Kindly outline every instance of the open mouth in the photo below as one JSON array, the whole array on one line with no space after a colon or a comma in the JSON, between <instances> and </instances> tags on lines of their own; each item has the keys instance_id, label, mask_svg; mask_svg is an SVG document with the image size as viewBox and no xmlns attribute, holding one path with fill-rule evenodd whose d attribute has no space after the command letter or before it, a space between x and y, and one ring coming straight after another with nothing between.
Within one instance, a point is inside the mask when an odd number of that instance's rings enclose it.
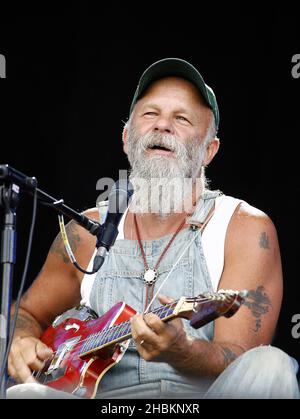
<instances>
[{"instance_id":1,"label":"open mouth","mask_svg":"<svg viewBox=\"0 0 300 419\"><path fill-rule=\"evenodd\" d=\"M175 150L172 150L172 149L162 145L155 145L148 147L148 150L152 151L163 152L171 153Z\"/></svg>"}]
</instances>

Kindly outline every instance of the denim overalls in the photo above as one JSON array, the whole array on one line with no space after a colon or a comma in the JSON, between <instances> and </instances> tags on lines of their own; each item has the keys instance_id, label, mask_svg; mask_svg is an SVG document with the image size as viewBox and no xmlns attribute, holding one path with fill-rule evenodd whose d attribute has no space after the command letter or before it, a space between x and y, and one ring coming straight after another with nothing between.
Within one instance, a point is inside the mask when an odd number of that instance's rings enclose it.
<instances>
[{"instance_id":1,"label":"denim overalls","mask_svg":"<svg viewBox=\"0 0 300 419\"><path fill-rule=\"evenodd\" d=\"M143 279L144 265L137 240L116 240L94 281L90 296L91 308L100 316L104 315L116 302L123 301L139 313L144 312L146 305L146 285ZM171 386L176 393L178 385L180 391L192 391L196 385L197 391L204 392L211 381L204 378L196 382L181 374L168 364L160 362L149 362L142 359L137 352L132 339L123 358L105 374L99 385L98 391L99 397L114 389L125 388L124 398L126 395L126 388L138 386L144 393L145 398L156 390L158 395L168 394ZM198 234L195 240L185 252L184 251L198 231L199 230L191 227L181 230L162 259L158 268L159 275L156 281L154 292L160 285L176 261L183 252L183 256L166 283L160 291L160 293L175 299L185 296L194 297L205 291L213 292L212 287L201 243L201 234ZM221 191L205 191L196 208L190 220L194 224L198 223L202 224L206 219L215 202L215 198L220 195ZM157 240L147 241L142 241L148 265L154 266L170 239L172 235L168 235ZM192 328L187 320L183 320L184 326L190 335L209 341L213 338L213 322L197 330ZM151 306L151 311L162 304L156 299ZM108 208L103 206L98 208L103 212ZM111 393L115 398L116 391Z\"/></svg>"}]
</instances>

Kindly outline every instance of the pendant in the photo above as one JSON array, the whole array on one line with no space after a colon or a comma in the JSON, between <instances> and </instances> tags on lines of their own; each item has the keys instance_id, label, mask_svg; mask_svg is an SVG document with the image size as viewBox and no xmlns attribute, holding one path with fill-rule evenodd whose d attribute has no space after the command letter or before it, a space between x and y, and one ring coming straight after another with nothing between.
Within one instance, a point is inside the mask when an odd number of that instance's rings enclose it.
<instances>
[{"instance_id":1,"label":"pendant","mask_svg":"<svg viewBox=\"0 0 300 419\"><path fill-rule=\"evenodd\" d=\"M153 285L155 282L158 275L158 272L154 269L148 268L150 269L145 270L143 277L144 278L144 282L148 285Z\"/></svg>"}]
</instances>

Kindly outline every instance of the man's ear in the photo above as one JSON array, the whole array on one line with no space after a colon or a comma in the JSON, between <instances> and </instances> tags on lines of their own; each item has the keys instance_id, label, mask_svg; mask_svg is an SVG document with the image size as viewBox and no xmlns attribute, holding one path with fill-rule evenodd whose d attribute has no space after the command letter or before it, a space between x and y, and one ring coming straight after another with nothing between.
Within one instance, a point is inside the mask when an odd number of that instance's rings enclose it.
<instances>
[{"instance_id":1,"label":"man's ear","mask_svg":"<svg viewBox=\"0 0 300 419\"><path fill-rule=\"evenodd\" d=\"M205 167L206 166L207 166L212 160L218 151L220 143L220 140L217 138L215 138L209 142L206 147L206 151L203 163Z\"/></svg>"},{"instance_id":2,"label":"man's ear","mask_svg":"<svg viewBox=\"0 0 300 419\"><path fill-rule=\"evenodd\" d=\"M128 130L127 125L126 123L123 129L122 135L123 147L123 151L126 153L124 154L128 154L128 143L127 145L128 137Z\"/></svg>"}]
</instances>

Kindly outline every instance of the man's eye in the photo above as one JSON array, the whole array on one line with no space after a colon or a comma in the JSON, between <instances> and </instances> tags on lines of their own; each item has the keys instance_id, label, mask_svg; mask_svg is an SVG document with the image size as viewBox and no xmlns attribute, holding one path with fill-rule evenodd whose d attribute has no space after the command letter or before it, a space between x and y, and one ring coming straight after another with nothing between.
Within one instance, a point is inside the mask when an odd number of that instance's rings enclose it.
<instances>
[{"instance_id":1,"label":"man's eye","mask_svg":"<svg viewBox=\"0 0 300 419\"><path fill-rule=\"evenodd\" d=\"M183 116L179 115L176 117L179 121L180 120L186 122L188 122L189 124L189 120Z\"/></svg>"},{"instance_id":2,"label":"man's eye","mask_svg":"<svg viewBox=\"0 0 300 419\"><path fill-rule=\"evenodd\" d=\"M149 112L145 112L144 115L149 116L156 116L157 114L157 113L152 111L152 113L150 110Z\"/></svg>"}]
</instances>

